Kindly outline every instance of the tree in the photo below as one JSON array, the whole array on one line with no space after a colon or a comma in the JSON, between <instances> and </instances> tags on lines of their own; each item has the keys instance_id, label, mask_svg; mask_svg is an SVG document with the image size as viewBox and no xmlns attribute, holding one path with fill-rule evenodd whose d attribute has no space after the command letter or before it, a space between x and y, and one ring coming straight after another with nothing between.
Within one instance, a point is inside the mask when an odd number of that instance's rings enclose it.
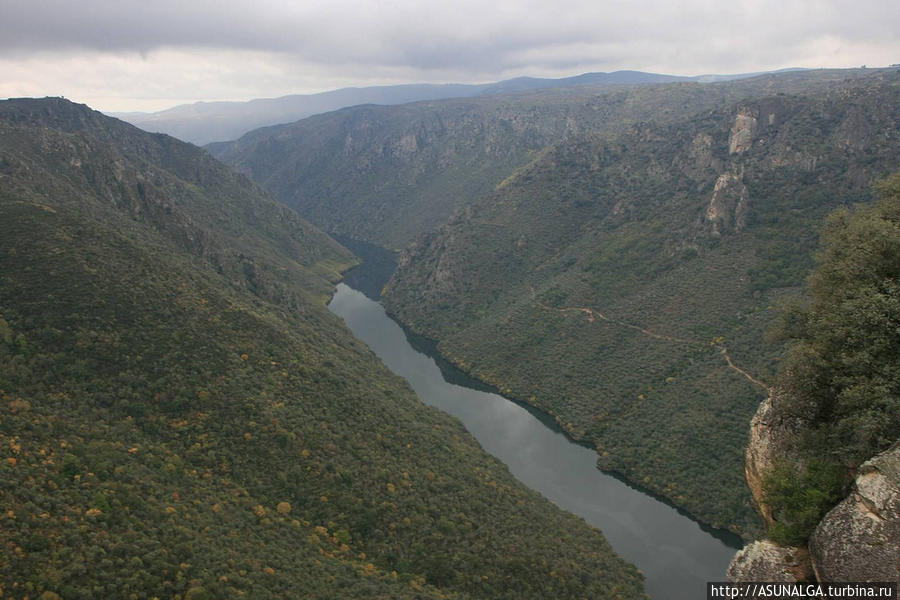
<instances>
[{"instance_id":1,"label":"tree","mask_svg":"<svg viewBox=\"0 0 900 600\"><path fill-rule=\"evenodd\" d=\"M854 468L900 438L900 172L875 186L881 199L873 205L839 210L830 216L823 231L816 267L808 279L806 305L793 305L783 313L782 333L793 340L779 383L786 392L777 408L800 418L805 426L800 441L803 461L773 469L764 482L767 501L780 522L769 533L777 541L796 544L805 540L823 515L844 496Z\"/></svg>"}]
</instances>

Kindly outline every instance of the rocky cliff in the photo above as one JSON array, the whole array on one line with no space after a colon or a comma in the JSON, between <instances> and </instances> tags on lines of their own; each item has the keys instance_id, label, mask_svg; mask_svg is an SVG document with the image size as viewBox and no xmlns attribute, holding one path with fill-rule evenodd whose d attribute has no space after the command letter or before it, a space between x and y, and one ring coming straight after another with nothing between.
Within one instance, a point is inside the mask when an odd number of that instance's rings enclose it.
<instances>
[{"instance_id":1,"label":"rocky cliff","mask_svg":"<svg viewBox=\"0 0 900 600\"><path fill-rule=\"evenodd\" d=\"M817 578L821 581L900 581L900 443L861 465L850 495L827 514L817 527L809 542L810 553Z\"/></svg>"},{"instance_id":2,"label":"rocky cliff","mask_svg":"<svg viewBox=\"0 0 900 600\"><path fill-rule=\"evenodd\" d=\"M732 581L761 581L798 582L816 580L825 582L842 581L900 581L900 442L860 466L850 494L820 521L809 541L808 547L782 546L770 540L756 541L738 552L728 569L728 578ZM750 437L745 456L745 474L758 509L767 526L773 523L772 510L766 503L762 488L763 477L780 460L796 461L796 441L802 424L778 410L779 391L763 401L751 422Z\"/></svg>"},{"instance_id":3,"label":"rocky cliff","mask_svg":"<svg viewBox=\"0 0 900 600\"><path fill-rule=\"evenodd\" d=\"M766 504L762 488L762 481L765 474L772 469L778 459L792 458L791 453L800 425L796 419L792 419L776 409L781 392L773 391L760 405L751 422L749 442L745 454L745 473L748 484L759 512L767 527L772 524L772 515L770 507Z\"/></svg>"},{"instance_id":4,"label":"rocky cliff","mask_svg":"<svg viewBox=\"0 0 900 600\"><path fill-rule=\"evenodd\" d=\"M751 422L749 440L745 455L745 475L755 503L767 528L773 524L772 510L766 502L763 490L763 477L775 466L776 462L790 457L801 424L777 409L782 392L774 389L760 405ZM770 540L760 540L750 544L736 554L726 573L730 581L754 581L799 582L810 580L814 577L808 549L804 547L782 546Z\"/></svg>"}]
</instances>

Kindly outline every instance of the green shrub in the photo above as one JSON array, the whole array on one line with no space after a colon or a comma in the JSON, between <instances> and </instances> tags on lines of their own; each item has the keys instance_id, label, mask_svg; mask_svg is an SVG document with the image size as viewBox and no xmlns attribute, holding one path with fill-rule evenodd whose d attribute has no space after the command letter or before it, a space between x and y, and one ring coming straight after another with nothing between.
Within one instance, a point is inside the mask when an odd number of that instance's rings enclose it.
<instances>
[{"instance_id":1,"label":"green shrub","mask_svg":"<svg viewBox=\"0 0 900 600\"><path fill-rule=\"evenodd\" d=\"M775 523L769 528L768 534L771 539L782 545L794 546L804 544L824 515L838 502L844 497L849 480L846 469L839 464L815 460L804 467L782 462L765 475L763 482L765 500L771 509Z\"/></svg>"},{"instance_id":2,"label":"green shrub","mask_svg":"<svg viewBox=\"0 0 900 600\"><path fill-rule=\"evenodd\" d=\"M900 276L900 174L896 174L876 186L882 198L876 205L838 210L830 216L822 236L822 249L808 283L808 303L804 306L796 304L782 311L781 334L793 340L779 383L786 392L778 409L797 417L805 426L799 437L799 464L781 464L764 478L764 491L775 520L768 533L773 540L790 545L805 543L822 516L844 497L853 469L900 438Z\"/></svg>"}]
</instances>

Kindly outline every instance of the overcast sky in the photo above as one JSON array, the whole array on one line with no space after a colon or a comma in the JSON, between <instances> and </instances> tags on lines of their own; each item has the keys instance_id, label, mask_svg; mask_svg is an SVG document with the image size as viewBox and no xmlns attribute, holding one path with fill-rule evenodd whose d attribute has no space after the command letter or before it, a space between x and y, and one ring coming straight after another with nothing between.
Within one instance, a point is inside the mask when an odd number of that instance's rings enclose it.
<instances>
[{"instance_id":1,"label":"overcast sky","mask_svg":"<svg viewBox=\"0 0 900 600\"><path fill-rule=\"evenodd\" d=\"M372 0L286 1L273 0L0 0L0 97L61 95L105 111L156 110L199 100L239 100L323 91L340 87L419 82L488 82L522 75L561 77L592 71L637 70L684 75L746 72L791 67L885 66L900 62L900 0L652 0L484 1Z\"/></svg>"}]
</instances>

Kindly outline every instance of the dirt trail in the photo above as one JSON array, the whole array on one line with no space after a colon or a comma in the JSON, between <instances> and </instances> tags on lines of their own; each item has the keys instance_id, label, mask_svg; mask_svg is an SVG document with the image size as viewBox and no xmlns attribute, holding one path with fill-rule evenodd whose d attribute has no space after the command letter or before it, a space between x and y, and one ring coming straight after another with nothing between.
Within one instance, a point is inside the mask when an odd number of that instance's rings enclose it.
<instances>
[{"instance_id":1,"label":"dirt trail","mask_svg":"<svg viewBox=\"0 0 900 600\"><path fill-rule=\"evenodd\" d=\"M675 337L657 333L629 323L608 317L599 311L586 307L555 308L535 300L536 304L544 310L556 311L565 315L575 311L587 315L588 321L593 322L598 319L638 331L647 336L662 340L693 345L705 345L703 341ZM753 376L745 370L735 365L724 343L715 342L715 346L721 348L721 352L729 368L740 374L754 384L762 388L768 393L770 389L768 385ZM533 288L531 296L535 296Z\"/></svg>"},{"instance_id":2,"label":"dirt trail","mask_svg":"<svg viewBox=\"0 0 900 600\"><path fill-rule=\"evenodd\" d=\"M743 369L734 364L724 344L718 344L721 348L721 352L725 359L729 367L739 373L758 386L762 387L768 394L771 387L760 380L754 377Z\"/></svg>"}]
</instances>

